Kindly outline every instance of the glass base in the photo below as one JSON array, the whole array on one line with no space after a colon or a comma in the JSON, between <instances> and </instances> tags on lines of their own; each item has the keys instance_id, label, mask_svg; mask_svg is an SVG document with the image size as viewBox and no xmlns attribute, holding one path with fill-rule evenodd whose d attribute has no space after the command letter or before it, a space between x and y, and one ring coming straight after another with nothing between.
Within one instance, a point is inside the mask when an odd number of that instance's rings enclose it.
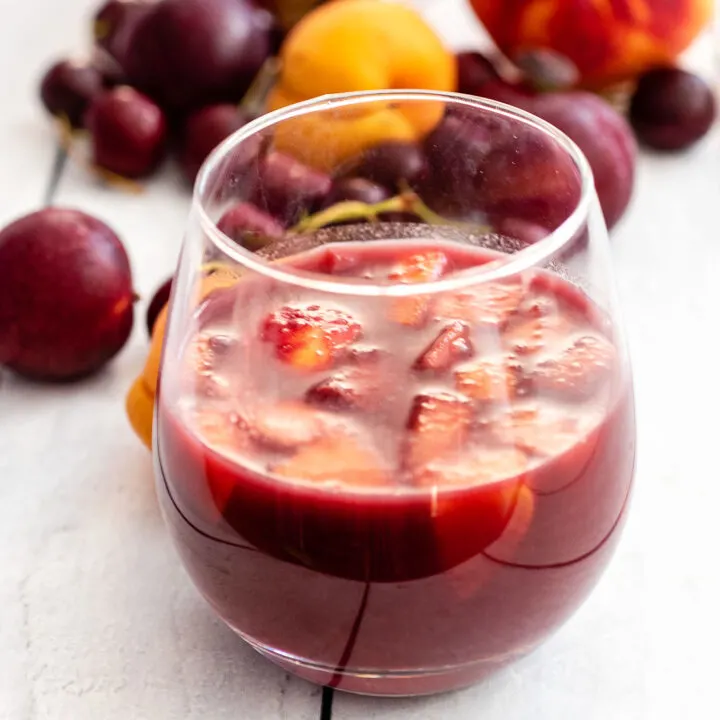
<instances>
[{"instance_id":1,"label":"glass base","mask_svg":"<svg viewBox=\"0 0 720 720\"><path fill-rule=\"evenodd\" d=\"M477 683L493 673L528 653L528 649L523 649L507 655L484 659L466 664L428 669L418 669L402 671L344 669L316 663L283 652L258 642L233 628L241 638L263 656L286 671L315 684L354 694L385 697L413 697L443 693L461 689Z\"/></svg>"}]
</instances>

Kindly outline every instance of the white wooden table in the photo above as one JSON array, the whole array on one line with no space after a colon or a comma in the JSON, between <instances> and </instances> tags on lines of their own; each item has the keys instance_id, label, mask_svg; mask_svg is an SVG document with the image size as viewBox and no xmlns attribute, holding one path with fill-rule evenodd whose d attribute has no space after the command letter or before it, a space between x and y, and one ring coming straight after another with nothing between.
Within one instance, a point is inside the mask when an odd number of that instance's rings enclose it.
<instances>
[{"instance_id":1,"label":"white wooden table","mask_svg":"<svg viewBox=\"0 0 720 720\"><path fill-rule=\"evenodd\" d=\"M0 720L26 720L365 720L369 718L436 720L648 720L719 718L717 649L720 639L720 370L720 131L716 131L691 153L671 158L642 155L634 207L613 236L613 251L636 372L640 443L637 489L629 523L612 566L584 607L539 651L481 686L449 695L417 700L377 700L337 694L322 710L320 689L287 675L252 652L215 619L186 579L162 524L155 501L150 457L131 433L123 411L123 396L148 351L141 303L133 339L106 373L74 387L45 387L6 376L0 389ZM89 33L88 17L97 0L0 0L0 224L41 205L51 185L56 141L36 98L38 77L51 59L81 47ZM54 204L77 206L104 219L123 236L131 253L137 288L146 299L174 266L190 199L169 170L139 197L100 187L81 169L67 162L51 191ZM473 44L479 30L460 0L426 0L418 3L454 47ZM709 38L693 50L688 62L710 71L712 42Z\"/></svg>"}]
</instances>

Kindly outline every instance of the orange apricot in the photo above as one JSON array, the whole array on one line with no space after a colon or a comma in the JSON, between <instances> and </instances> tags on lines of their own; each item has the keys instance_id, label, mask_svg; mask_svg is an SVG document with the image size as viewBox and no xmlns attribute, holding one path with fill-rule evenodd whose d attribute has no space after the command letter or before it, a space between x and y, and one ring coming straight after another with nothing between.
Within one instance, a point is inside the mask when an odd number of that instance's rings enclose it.
<instances>
[{"instance_id":1,"label":"orange apricot","mask_svg":"<svg viewBox=\"0 0 720 720\"><path fill-rule=\"evenodd\" d=\"M269 109L275 109L324 94L389 89L422 89L449 91L456 89L456 66L454 57L443 45L440 39L415 10L404 5L373 0L339 0L321 6L304 17L289 34L281 50L282 67L279 80L269 99ZM276 130L277 147L316 167L330 169L378 142L390 140L414 140L422 138L436 126L443 114L442 104L417 101L398 105L378 102L346 109L341 108L285 121Z\"/></svg>"}]
</instances>

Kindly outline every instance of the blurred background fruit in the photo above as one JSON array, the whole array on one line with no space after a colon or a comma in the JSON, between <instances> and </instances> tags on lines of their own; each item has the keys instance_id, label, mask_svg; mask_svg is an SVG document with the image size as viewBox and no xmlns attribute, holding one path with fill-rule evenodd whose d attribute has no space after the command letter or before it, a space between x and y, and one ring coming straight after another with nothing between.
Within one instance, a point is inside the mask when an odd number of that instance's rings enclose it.
<instances>
[{"instance_id":1,"label":"blurred background fruit","mask_svg":"<svg viewBox=\"0 0 720 720\"><path fill-rule=\"evenodd\" d=\"M689 46L712 16L713 0L586 0L470 0L473 9L499 47L511 60L523 66L523 56L539 51L551 51L556 59L565 58L574 66L580 84L596 87L601 87L635 76L655 66L670 64Z\"/></svg>"},{"instance_id":2,"label":"blurred background fruit","mask_svg":"<svg viewBox=\"0 0 720 720\"><path fill-rule=\"evenodd\" d=\"M121 86L98 94L92 101L86 115L85 124L90 134L93 161L96 167L126 178L139 178L149 175L158 165L164 156L167 131L167 124L163 111L152 99L130 87Z\"/></svg>"},{"instance_id":3,"label":"blurred background fruit","mask_svg":"<svg viewBox=\"0 0 720 720\"><path fill-rule=\"evenodd\" d=\"M708 132L717 117L717 101L710 86L698 76L677 68L659 68L649 72L640 79L631 101L630 110L630 119L640 141L646 145L661 150L681 150L694 144Z\"/></svg>"},{"instance_id":4,"label":"blurred background fruit","mask_svg":"<svg viewBox=\"0 0 720 720\"><path fill-rule=\"evenodd\" d=\"M91 101L103 88L103 78L101 72L93 65L85 61L68 59L59 61L48 69L41 81L40 96L45 107L50 114L66 121L74 128L82 127L85 112Z\"/></svg>"},{"instance_id":5,"label":"blurred background fruit","mask_svg":"<svg viewBox=\"0 0 720 720\"><path fill-rule=\"evenodd\" d=\"M77 210L48 208L18 219L0 232L0 364L28 377L54 381L73 380L90 374L101 368L124 346L132 330L134 294L130 266L125 249L116 234L103 222Z\"/></svg>"},{"instance_id":6,"label":"blurred background fruit","mask_svg":"<svg viewBox=\"0 0 720 720\"><path fill-rule=\"evenodd\" d=\"M270 52L271 15L248 0L163 0L154 4L142 15L131 33L123 56L118 59L131 84L151 96L167 110L185 111L213 103L240 100Z\"/></svg>"}]
</instances>

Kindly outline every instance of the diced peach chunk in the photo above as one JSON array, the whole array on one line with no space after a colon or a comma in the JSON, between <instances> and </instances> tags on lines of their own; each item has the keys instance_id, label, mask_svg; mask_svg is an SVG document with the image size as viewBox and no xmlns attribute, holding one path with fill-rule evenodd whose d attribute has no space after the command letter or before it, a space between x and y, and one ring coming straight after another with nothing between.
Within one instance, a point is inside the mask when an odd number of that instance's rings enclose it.
<instances>
[{"instance_id":1,"label":"diced peach chunk","mask_svg":"<svg viewBox=\"0 0 720 720\"><path fill-rule=\"evenodd\" d=\"M286 401L271 405L259 406L246 420L250 434L255 441L276 449L291 449L311 443L320 437L326 429L327 422L323 415L299 402Z\"/></svg>"},{"instance_id":2,"label":"diced peach chunk","mask_svg":"<svg viewBox=\"0 0 720 720\"><path fill-rule=\"evenodd\" d=\"M349 313L335 308L323 308L317 305L304 307L285 306L269 315L264 322L261 335L262 339L275 345L277 357L299 369L318 370L331 365L334 354L359 338L361 334L361 326Z\"/></svg>"},{"instance_id":3,"label":"diced peach chunk","mask_svg":"<svg viewBox=\"0 0 720 720\"><path fill-rule=\"evenodd\" d=\"M412 469L424 466L430 462L463 447L468 435L473 412L471 402L466 398L448 393L420 394L414 398L407 425L409 432L406 445L405 464Z\"/></svg>"},{"instance_id":4,"label":"diced peach chunk","mask_svg":"<svg viewBox=\"0 0 720 720\"><path fill-rule=\"evenodd\" d=\"M194 423L203 439L209 446L221 449L243 450L249 446L250 440L244 424L236 413L214 409L199 409L193 413Z\"/></svg>"},{"instance_id":5,"label":"diced peach chunk","mask_svg":"<svg viewBox=\"0 0 720 720\"><path fill-rule=\"evenodd\" d=\"M447 255L438 251L428 251L410 256L396 265L389 275L389 279L399 283L406 283L410 284L431 282L440 279L448 267L449 261Z\"/></svg>"},{"instance_id":6,"label":"diced peach chunk","mask_svg":"<svg viewBox=\"0 0 720 720\"><path fill-rule=\"evenodd\" d=\"M577 419L539 405L523 408L516 408L489 423L490 433L503 444L516 447L530 454L543 457L552 457L564 453L576 443L581 433Z\"/></svg>"},{"instance_id":7,"label":"diced peach chunk","mask_svg":"<svg viewBox=\"0 0 720 720\"><path fill-rule=\"evenodd\" d=\"M506 346L514 353L518 355L532 355L545 349L550 345L557 343L568 337L574 331L574 326L564 315L543 315L526 319L511 326L503 335L503 340Z\"/></svg>"},{"instance_id":8,"label":"diced peach chunk","mask_svg":"<svg viewBox=\"0 0 720 720\"><path fill-rule=\"evenodd\" d=\"M525 294L523 286L517 282L496 282L485 284L473 289L441 296L435 301L434 312L437 316L467 321L474 325L484 325L497 328L504 327L518 307Z\"/></svg>"},{"instance_id":9,"label":"diced peach chunk","mask_svg":"<svg viewBox=\"0 0 720 720\"><path fill-rule=\"evenodd\" d=\"M468 486L514 479L523 474L527 469L528 460L525 454L516 448L508 447L479 446L465 453L430 462L427 466L418 472L415 477L416 483L423 487L434 486Z\"/></svg>"},{"instance_id":10,"label":"diced peach chunk","mask_svg":"<svg viewBox=\"0 0 720 720\"><path fill-rule=\"evenodd\" d=\"M595 393L603 383L607 381L611 375L616 361L616 351L610 342L601 336L587 335L577 339L554 357L550 357L538 363L533 374L533 381L537 388L568 399L584 399Z\"/></svg>"},{"instance_id":11,"label":"diced peach chunk","mask_svg":"<svg viewBox=\"0 0 720 720\"><path fill-rule=\"evenodd\" d=\"M501 402L514 399L518 394L522 379L522 368L516 360L506 357L480 360L455 372L455 386L458 391L469 397L482 402Z\"/></svg>"},{"instance_id":12,"label":"diced peach chunk","mask_svg":"<svg viewBox=\"0 0 720 720\"><path fill-rule=\"evenodd\" d=\"M386 383L383 376L374 368L361 366L348 368L338 372L310 387L306 393L305 397L308 402L338 410L349 410L356 409L369 410L377 407L386 395Z\"/></svg>"},{"instance_id":13,"label":"diced peach chunk","mask_svg":"<svg viewBox=\"0 0 720 720\"><path fill-rule=\"evenodd\" d=\"M444 253L436 251L430 251L413 255L399 263L389 275L389 279L402 284L412 284L432 282L441 278L449 264L448 258ZM392 302L390 313L391 319L403 325L414 327L420 326L426 320L429 308L429 299L424 296L413 296L396 299Z\"/></svg>"},{"instance_id":14,"label":"diced peach chunk","mask_svg":"<svg viewBox=\"0 0 720 720\"><path fill-rule=\"evenodd\" d=\"M321 438L315 442L302 447L289 459L271 468L271 471L280 476L318 482L336 482L358 487L370 487L387 485L389 477L375 453L361 444L358 440L344 435L334 435Z\"/></svg>"},{"instance_id":15,"label":"diced peach chunk","mask_svg":"<svg viewBox=\"0 0 720 720\"><path fill-rule=\"evenodd\" d=\"M306 327L294 333L291 341L285 343L277 348L278 357L287 363L298 369L310 371L317 371L329 367L333 358L333 347L330 339L326 332L321 329L312 327Z\"/></svg>"},{"instance_id":16,"label":"diced peach chunk","mask_svg":"<svg viewBox=\"0 0 720 720\"><path fill-rule=\"evenodd\" d=\"M455 321L444 326L438 335L416 360L414 364L415 369L441 372L450 369L454 363L472 356L473 348L470 336L470 329L467 324L459 321Z\"/></svg>"}]
</instances>

